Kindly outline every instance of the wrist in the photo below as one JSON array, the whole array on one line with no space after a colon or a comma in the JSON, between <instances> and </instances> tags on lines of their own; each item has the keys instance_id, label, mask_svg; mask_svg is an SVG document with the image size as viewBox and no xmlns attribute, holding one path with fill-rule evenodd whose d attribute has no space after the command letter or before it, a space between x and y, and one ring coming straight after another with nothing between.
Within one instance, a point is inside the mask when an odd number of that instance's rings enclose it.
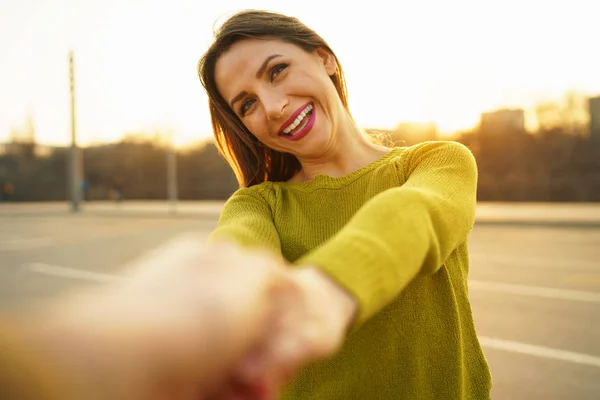
<instances>
[{"instance_id":1,"label":"wrist","mask_svg":"<svg viewBox=\"0 0 600 400\"><path fill-rule=\"evenodd\" d=\"M312 283L312 285L322 292L326 299L322 304L328 304L328 308L338 317L344 334L348 331L354 322L358 311L358 304L356 299L351 293L318 267L312 266L302 267L303 273L307 276Z\"/></svg>"}]
</instances>

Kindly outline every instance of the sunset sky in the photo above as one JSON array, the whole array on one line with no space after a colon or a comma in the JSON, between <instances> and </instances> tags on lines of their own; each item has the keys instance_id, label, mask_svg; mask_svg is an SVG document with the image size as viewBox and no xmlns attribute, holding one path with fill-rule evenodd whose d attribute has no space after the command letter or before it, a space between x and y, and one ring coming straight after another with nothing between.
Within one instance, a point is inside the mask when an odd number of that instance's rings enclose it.
<instances>
[{"instance_id":1,"label":"sunset sky","mask_svg":"<svg viewBox=\"0 0 600 400\"><path fill-rule=\"evenodd\" d=\"M319 1L177 0L0 0L0 142L7 140L11 126L22 126L28 113L33 117L38 143L65 144L70 140L70 125L68 81L68 53L71 48L75 52L77 92L78 136L82 144L117 140L124 132L172 131L177 144L189 143L211 134L205 95L196 74L196 62L211 41L213 24L238 10L249 7L283 12L298 17L324 37L336 52L345 70L349 88L351 109L357 121L364 127L390 128L404 121L435 121L443 132L475 126L482 111L504 106L530 107L538 100L559 98L564 91L572 89L591 95L600 94L600 64L596 0L549 1L525 0L382 1L350 2Z\"/></svg>"}]
</instances>

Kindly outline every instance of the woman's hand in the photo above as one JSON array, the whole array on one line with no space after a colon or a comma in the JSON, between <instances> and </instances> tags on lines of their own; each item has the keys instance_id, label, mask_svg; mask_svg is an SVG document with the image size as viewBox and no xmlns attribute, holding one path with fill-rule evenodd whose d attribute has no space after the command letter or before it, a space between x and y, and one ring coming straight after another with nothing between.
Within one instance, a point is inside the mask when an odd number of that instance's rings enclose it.
<instances>
[{"instance_id":1,"label":"woman's hand","mask_svg":"<svg viewBox=\"0 0 600 400\"><path fill-rule=\"evenodd\" d=\"M224 399L266 399L273 398L295 374L298 368L333 355L340 348L357 311L356 301L351 295L317 268L306 267L290 270L292 284L280 298L271 328L267 333L266 339L245 356L234 373L232 383L215 398Z\"/></svg>"}]
</instances>

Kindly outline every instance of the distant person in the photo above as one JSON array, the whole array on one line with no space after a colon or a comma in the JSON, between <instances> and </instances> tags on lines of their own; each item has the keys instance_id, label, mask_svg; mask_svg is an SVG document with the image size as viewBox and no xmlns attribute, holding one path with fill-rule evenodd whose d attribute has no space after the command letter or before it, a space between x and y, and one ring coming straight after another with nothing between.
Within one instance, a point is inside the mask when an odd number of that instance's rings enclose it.
<instances>
[{"instance_id":1,"label":"distant person","mask_svg":"<svg viewBox=\"0 0 600 400\"><path fill-rule=\"evenodd\" d=\"M5 201L10 201L13 199L14 193L14 186L11 181L7 181L3 183L2 188L2 199Z\"/></svg>"},{"instance_id":2,"label":"distant person","mask_svg":"<svg viewBox=\"0 0 600 400\"><path fill-rule=\"evenodd\" d=\"M86 179L84 179L81 184L81 189L84 202L89 200L89 198L90 182Z\"/></svg>"},{"instance_id":3,"label":"distant person","mask_svg":"<svg viewBox=\"0 0 600 400\"><path fill-rule=\"evenodd\" d=\"M115 202L120 202L123 200L124 196L123 194L124 186L123 180L121 178L117 178L113 181L113 185L112 189Z\"/></svg>"},{"instance_id":4,"label":"distant person","mask_svg":"<svg viewBox=\"0 0 600 400\"><path fill-rule=\"evenodd\" d=\"M492 382L489 368L477 337L467 291L468 259L467 238L473 226L476 202L477 166L470 149L454 141L431 141L409 147L388 148L375 143L360 129L350 112L343 71L339 60L324 39L296 18L271 12L251 10L235 14L222 24L198 66L199 77L208 95L210 113L217 145L227 158L242 187L227 200L212 239L231 239L243 249L264 248L304 273L304 287L297 300L287 305L286 317L251 356L243 361L230 385L224 385L223 393L235 394L241 382L268 381L271 394L283 390L281 399L489 399ZM377 54L370 59L372 75L378 73ZM215 269L227 267L221 262L215 261Z\"/></svg>"}]
</instances>

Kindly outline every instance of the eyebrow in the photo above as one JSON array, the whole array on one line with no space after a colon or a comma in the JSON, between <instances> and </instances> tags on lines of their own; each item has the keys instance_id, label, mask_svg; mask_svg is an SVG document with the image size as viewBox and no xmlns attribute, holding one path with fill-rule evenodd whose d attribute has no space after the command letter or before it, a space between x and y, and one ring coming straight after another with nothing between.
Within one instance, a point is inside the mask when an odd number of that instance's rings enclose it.
<instances>
[{"instance_id":1,"label":"eyebrow","mask_svg":"<svg viewBox=\"0 0 600 400\"><path fill-rule=\"evenodd\" d=\"M269 62L273 59L279 57L283 56L279 54L275 54L268 56L263 62L255 75L258 80L264 73L266 69ZM231 100L230 105L232 109L234 108L234 104L246 95L247 95L247 91L242 91L239 93Z\"/></svg>"}]
</instances>

